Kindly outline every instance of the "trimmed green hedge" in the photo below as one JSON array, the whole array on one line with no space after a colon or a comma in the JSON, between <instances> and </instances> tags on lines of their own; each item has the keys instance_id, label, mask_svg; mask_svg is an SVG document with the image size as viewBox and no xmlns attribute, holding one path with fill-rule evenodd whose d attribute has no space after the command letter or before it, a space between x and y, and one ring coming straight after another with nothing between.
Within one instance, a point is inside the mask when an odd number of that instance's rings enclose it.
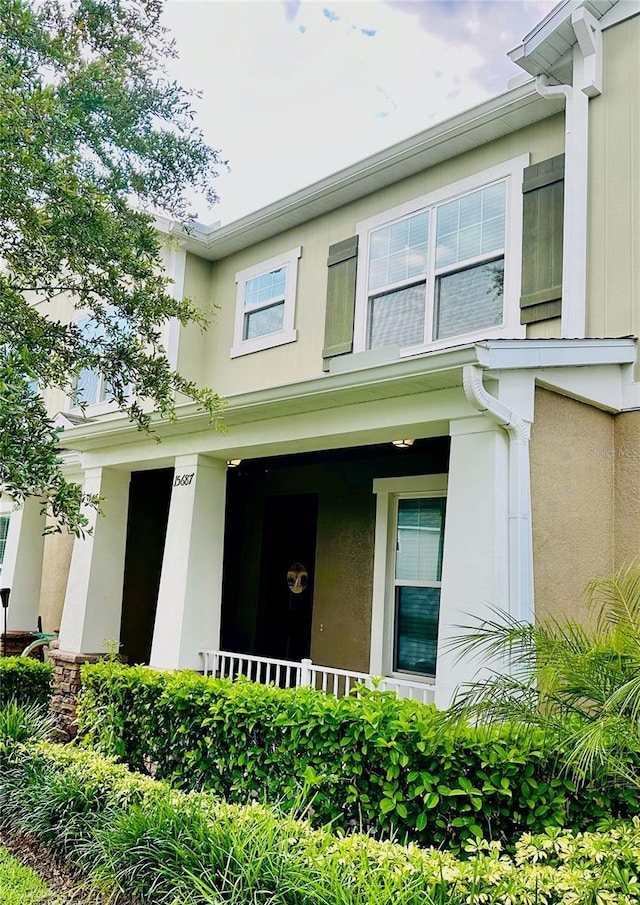
<instances>
[{"instance_id":1,"label":"trimmed green hedge","mask_svg":"<svg viewBox=\"0 0 640 905\"><path fill-rule=\"evenodd\" d=\"M426 845L445 845L457 851L470 839L484 838L510 845L521 832L539 833L551 827L586 828L606 817L638 812L638 792L601 787L579 793L559 768L557 752L522 741L517 744L503 731L480 729L455 730L446 726L435 708L400 699L390 693L372 692L339 700L308 688L288 690L246 682L208 679L189 673L168 674L114 663L100 663L83 668L83 688L78 715L85 742L100 751L122 757L133 769L171 780L178 788L210 788L232 802L246 802L251 796L289 810L307 808L313 822L351 831L360 829Z\"/></svg>"},{"instance_id":2,"label":"trimmed green hedge","mask_svg":"<svg viewBox=\"0 0 640 905\"><path fill-rule=\"evenodd\" d=\"M449 852L383 842L358 834L341 838L326 830L313 830L306 821L291 819L261 805L235 806L215 799L211 794L174 792L165 784L134 773L91 752L40 743L10 747L10 754L0 761L0 820L5 828L34 835L59 855L79 865L99 887L112 894L119 892L148 905L333 905L636 905L640 892L640 823L636 820L616 825L601 833L575 834L553 830L539 836L525 835L517 842L513 858L503 854L498 843L475 842L465 862Z\"/></svg>"},{"instance_id":3,"label":"trimmed green hedge","mask_svg":"<svg viewBox=\"0 0 640 905\"><path fill-rule=\"evenodd\" d=\"M10 700L15 700L21 704L38 703L45 704L49 702L52 692L53 666L49 663L43 663L27 657L8 657L0 659L0 705Z\"/></svg>"}]
</instances>

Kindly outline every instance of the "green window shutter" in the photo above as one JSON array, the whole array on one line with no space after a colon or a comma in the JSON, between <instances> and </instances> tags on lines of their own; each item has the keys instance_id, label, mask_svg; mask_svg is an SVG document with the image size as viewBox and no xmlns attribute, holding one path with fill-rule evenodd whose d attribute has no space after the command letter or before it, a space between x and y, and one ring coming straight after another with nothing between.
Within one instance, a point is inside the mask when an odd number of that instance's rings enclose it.
<instances>
[{"instance_id":1,"label":"green window shutter","mask_svg":"<svg viewBox=\"0 0 640 905\"><path fill-rule=\"evenodd\" d=\"M564 154L525 168L523 182L523 232L521 323L527 324L559 316L561 311L563 244L564 184Z\"/></svg>"},{"instance_id":2,"label":"green window shutter","mask_svg":"<svg viewBox=\"0 0 640 905\"><path fill-rule=\"evenodd\" d=\"M352 352L353 344L358 238L354 236L329 247L327 296L325 320L325 335L323 353L323 369L328 371L329 361L332 357Z\"/></svg>"}]
</instances>

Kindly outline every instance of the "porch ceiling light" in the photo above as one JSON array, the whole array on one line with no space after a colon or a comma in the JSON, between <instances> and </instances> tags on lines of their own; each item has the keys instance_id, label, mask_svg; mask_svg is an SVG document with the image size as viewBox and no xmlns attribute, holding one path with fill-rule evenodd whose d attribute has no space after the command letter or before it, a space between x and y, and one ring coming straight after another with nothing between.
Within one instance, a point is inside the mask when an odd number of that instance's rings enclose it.
<instances>
[{"instance_id":1,"label":"porch ceiling light","mask_svg":"<svg viewBox=\"0 0 640 905\"><path fill-rule=\"evenodd\" d=\"M235 468L239 466L242 460L240 459L233 459L227 461L227 467L231 468Z\"/></svg>"},{"instance_id":2,"label":"porch ceiling light","mask_svg":"<svg viewBox=\"0 0 640 905\"><path fill-rule=\"evenodd\" d=\"M415 443L414 439L401 439L392 441L393 445L399 448L409 448Z\"/></svg>"}]
</instances>

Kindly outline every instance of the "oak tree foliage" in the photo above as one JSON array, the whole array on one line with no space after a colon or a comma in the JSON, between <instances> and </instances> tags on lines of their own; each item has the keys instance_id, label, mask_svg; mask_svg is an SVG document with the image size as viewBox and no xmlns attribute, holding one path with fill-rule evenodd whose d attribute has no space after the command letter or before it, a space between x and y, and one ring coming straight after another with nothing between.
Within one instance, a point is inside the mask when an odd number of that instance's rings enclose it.
<instances>
[{"instance_id":1,"label":"oak tree foliage","mask_svg":"<svg viewBox=\"0 0 640 905\"><path fill-rule=\"evenodd\" d=\"M157 0L0 0L0 486L17 503L31 495L39 496L60 525L80 534L86 525L81 488L63 479L58 449L62 440L45 411L40 392L56 387L72 394L83 369L99 371L110 398L142 429L150 430L150 416L138 400L150 399L163 418L174 418L177 391L202 405L215 421L223 403L212 391L199 389L170 368L162 347L163 327L169 317L184 323L202 318L188 300L176 299L160 266L160 242L150 210L183 222L188 214L188 192L199 191L212 203L217 199L211 183L221 160L194 125L190 93L168 78L163 63L176 52L161 22L162 4ZM72 300L77 312L70 324L62 315L64 297ZM77 324L89 316L93 329L87 334Z\"/></svg>"}]
</instances>

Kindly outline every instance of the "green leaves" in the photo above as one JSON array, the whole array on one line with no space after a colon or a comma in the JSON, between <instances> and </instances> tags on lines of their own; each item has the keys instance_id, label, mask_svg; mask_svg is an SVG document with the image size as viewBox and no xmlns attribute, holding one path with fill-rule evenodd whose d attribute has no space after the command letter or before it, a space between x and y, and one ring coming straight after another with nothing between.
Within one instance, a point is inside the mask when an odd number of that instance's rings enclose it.
<instances>
[{"instance_id":1,"label":"green leaves","mask_svg":"<svg viewBox=\"0 0 640 905\"><path fill-rule=\"evenodd\" d=\"M466 722L469 717L489 725L509 725L512 736L536 735L553 739L562 751L566 788L571 783L609 787L613 784L628 784L640 789L640 736L638 732L640 708L640 562L635 562L610 576L592 580L587 587L587 602L591 611L591 623L549 620L526 626L505 615L478 625L456 640L456 646L503 657L511 663L510 675L491 678L465 689L452 712L452 718Z\"/></svg>"},{"instance_id":2,"label":"green leaves","mask_svg":"<svg viewBox=\"0 0 640 905\"><path fill-rule=\"evenodd\" d=\"M168 363L161 339L167 318L204 325L211 313L198 310L188 299L175 298L162 268L160 239L149 210L180 221L187 215L187 197L193 189L216 201L212 185L220 159L193 126L189 94L164 76L164 61L174 53L160 22L161 5L153 0L42 0L0 0L0 260L0 345L6 360L0 363L0 411L8 422L1 459L0 482L18 503L27 495L39 495L62 525L79 534L86 528L79 503L97 504L66 487L56 449L58 440L40 397L28 399L25 389L34 381L41 392L58 391L71 395L82 369L97 369L116 403L141 430L151 429L150 408L168 419L174 418L176 393L195 401L218 423L223 401L213 392L183 378ZM73 324L82 312L102 327L100 336L87 340ZM128 387L136 386L136 398L129 398ZM18 394L26 407L20 418Z\"/></svg>"},{"instance_id":3,"label":"green leaves","mask_svg":"<svg viewBox=\"0 0 640 905\"><path fill-rule=\"evenodd\" d=\"M450 727L436 710L379 691L338 700L309 688L285 689L248 682L206 679L187 673L164 675L145 668L102 663L84 667L79 716L85 742L106 753L119 754L133 767L170 780L180 788L209 788L234 803L255 799L275 803L286 811L309 813L314 824L396 835L427 845L446 846L457 851L480 834L509 846L525 828L535 832L554 826L589 827L608 813L625 814L637 807L637 799L618 789L583 789L579 795L559 766L555 748L541 748L539 739L516 745L505 730Z\"/></svg>"},{"instance_id":4,"label":"green leaves","mask_svg":"<svg viewBox=\"0 0 640 905\"><path fill-rule=\"evenodd\" d=\"M18 705L48 705L52 692L53 666L49 663L42 663L34 659L19 657L0 658L0 706L12 701Z\"/></svg>"},{"instance_id":5,"label":"green leaves","mask_svg":"<svg viewBox=\"0 0 640 905\"><path fill-rule=\"evenodd\" d=\"M635 905L640 894L640 826L638 820L613 823L601 832L575 833L551 829L539 834L526 833L516 840L510 855L497 842L483 839L479 823L470 823L463 858L455 857L450 851L404 846L361 833L337 834L328 829L312 829L306 820L293 818L262 804L232 805L205 793L181 793L160 782L129 772L126 767L77 747L27 743L16 747L10 762L0 756L0 820L5 830L27 833L76 866L112 899L125 898L152 903L291 905L533 905L537 903L583 905Z\"/></svg>"}]
</instances>

